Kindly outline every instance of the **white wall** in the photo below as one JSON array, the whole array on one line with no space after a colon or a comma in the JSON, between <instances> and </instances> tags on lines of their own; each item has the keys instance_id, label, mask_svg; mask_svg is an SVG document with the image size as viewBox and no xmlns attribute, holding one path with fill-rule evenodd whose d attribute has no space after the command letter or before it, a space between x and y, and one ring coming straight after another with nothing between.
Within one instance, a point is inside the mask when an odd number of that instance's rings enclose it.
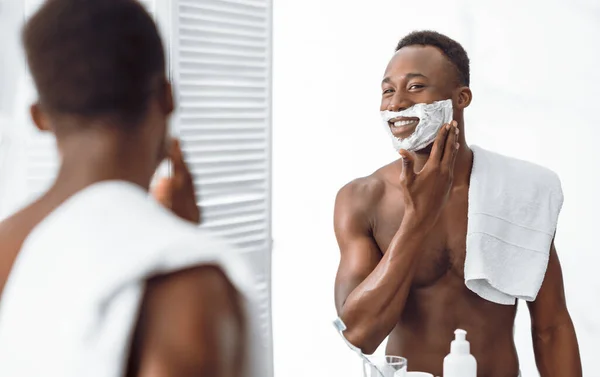
<instances>
[{"instance_id":1,"label":"white wall","mask_svg":"<svg viewBox=\"0 0 600 377\"><path fill-rule=\"evenodd\" d=\"M26 157L24 140L29 128L29 120L28 107L31 102L28 98L32 95L30 88L25 81L25 63L20 42L20 33L24 17L25 1L0 0L0 220L12 213L21 206L26 198L24 187L26 178L24 161Z\"/></svg>"},{"instance_id":2,"label":"white wall","mask_svg":"<svg viewBox=\"0 0 600 377\"><path fill-rule=\"evenodd\" d=\"M597 102L600 98L600 4L596 1L519 1L485 2L472 0L406 1L278 0L275 5L274 104L274 311L276 376L287 377L313 376L360 376L360 363L341 342L330 323L335 317L333 302L333 283L339 257L332 227L334 197L339 188L352 179L367 174L396 157L379 123L380 80L398 39L412 30L430 28L447 34L463 44L471 58L473 103L466 113L466 135L469 142L509 155L530 160L556 170L562 178L565 200L556 241L563 268L569 307L577 330L586 377L600 376L593 359L600 349L600 282L595 278L600 258L596 237L600 222L595 217L600 211L600 181L597 168L600 158ZM517 317L516 336L524 377L537 375L532 353L527 310L521 310Z\"/></svg>"},{"instance_id":3,"label":"white wall","mask_svg":"<svg viewBox=\"0 0 600 377\"><path fill-rule=\"evenodd\" d=\"M0 114L7 116L12 114L14 103L14 94L20 71L22 60L20 55L13 52L19 49L18 44L19 44L18 31L21 24L22 17L14 17L15 14L22 14L22 5L19 1L0 0L0 37L0 51L3 51L0 55L0 81L2 84L2 90L0 90Z\"/></svg>"}]
</instances>

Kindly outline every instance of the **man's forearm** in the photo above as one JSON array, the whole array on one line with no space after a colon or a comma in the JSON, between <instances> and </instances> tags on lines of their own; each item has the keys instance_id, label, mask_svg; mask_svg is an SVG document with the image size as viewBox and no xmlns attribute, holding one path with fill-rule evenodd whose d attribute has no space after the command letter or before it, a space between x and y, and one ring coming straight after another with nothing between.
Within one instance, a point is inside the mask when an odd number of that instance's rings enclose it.
<instances>
[{"instance_id":1,"label":"man's forearm","mask_svg":"<svg viewBox=\"0 0 600 377\"><path fill-rule=\"evenodd\" d=\"M418 230L418 225L410 215L406 216L382 259L370 275L350 293L343 306L339 315L349 329L344 334L351 343L360 348L366 353L372 353L393 329L403 310L411 285L422 244L425 237L424 232Z\"/></svg>"},{"instance_id":2,"label":"man's forearm","mask_svg":"<svg viewBox=\"0 0 600 377\"><path fill-rule=\"evenodd\" d=\"M541 377L562 377L567 376L578 377L582 377L582 369L578 344L574 327L570 319L565 324L548 329L539 331L535 329L533 331L534 348L537 366Z\"/></svg>"}]
</instances>

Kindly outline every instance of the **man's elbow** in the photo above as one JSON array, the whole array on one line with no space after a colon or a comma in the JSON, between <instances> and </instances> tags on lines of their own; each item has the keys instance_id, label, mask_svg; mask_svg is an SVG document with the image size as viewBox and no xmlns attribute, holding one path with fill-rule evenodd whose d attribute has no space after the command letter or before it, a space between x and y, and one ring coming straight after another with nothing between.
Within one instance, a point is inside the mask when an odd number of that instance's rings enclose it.
<instances>
[{"instance_id":1,"label":"man's elbow","mask_svg":"<svg viewBox=\"0 0 600 377\"><path fill-rule=\"evenodd\" d=\"M369 332L362 329L355 328L344 331L344 336L349 343L358 348L365 354L369 355L373 354L381 343L381 341L378 342L373 336L369 336Z\"/></svg>"},{"instance_id":2,"label":"man's elbow","mask_svg":"<svg viewBox=\"0 0 600 377\"><path fill-rule=\"evenodd\" d=\"M374 319L372 315L366 315L362 313L359 314L354 311L345 307L345 301L338 305L338 312L339 318L346 324L346 329L343 334L347 341L354 346L358 348L365 354L370 355L374 353L382 342L386 338L393 327L389 328L380 320Z\"/></svg>"},{"instance_id":3,"label":"man's elbow","mask_svg":"<svg viewBox=\"0 0 600 377\"><path fill-rule=\"evenodd\" d=\"M571 319L568 315L566 317L549 325L541 326L532 323L532 336L534 341L543 343L550 342L556 339L561 335L569 334L575 335L575 330Z\"/></svg>"}]
</instances>

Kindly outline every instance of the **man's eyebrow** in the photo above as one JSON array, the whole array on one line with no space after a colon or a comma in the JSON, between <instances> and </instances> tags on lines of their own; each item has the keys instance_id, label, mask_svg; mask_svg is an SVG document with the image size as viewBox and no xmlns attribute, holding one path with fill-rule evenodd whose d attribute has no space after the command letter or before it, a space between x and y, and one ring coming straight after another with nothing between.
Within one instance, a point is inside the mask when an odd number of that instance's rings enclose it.
<instances>
[{"instance_id":1,"label":"man's eyebrow","mask_svg":"<svg viewBox=\"0 0 600 377\"><path fill-rule=\"evenodd\" d=\"M427 79L427 75L426 77L424 74L418 73L409 73L404 76L404 77L407 81L408 80L415 78L423 78ZM392 82L391 78L388 76L389 77L385 77L382 81L382 84L389 83L391 84Z\"/></svg>"},{"instance_id":2,"label":"man's eyebrow","mask_svg":"<svg viewBox=\"0 0 600 377\"><path fill-rule=\"evenodd\" d=\"M413 78L423 78L428 79L426 78L428 77L421 73L409 73L405 76L407 80L409 80Z\"/></svg>"}]
</instances>

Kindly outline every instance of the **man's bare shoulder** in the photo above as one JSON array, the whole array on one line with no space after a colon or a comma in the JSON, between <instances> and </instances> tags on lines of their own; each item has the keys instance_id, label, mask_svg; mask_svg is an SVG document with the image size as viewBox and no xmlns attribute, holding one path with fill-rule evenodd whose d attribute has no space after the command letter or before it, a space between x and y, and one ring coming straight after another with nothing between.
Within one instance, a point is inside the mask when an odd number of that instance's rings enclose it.
<instances>
[{"instance_id":1,"label":"man's bare shoulder","mask_svg":"<svg viewBox=\"0 0 600 377\"><path fill-rule=\"evenodd\" d=\"M148 281L147 287L135 332L131 356L129 363L129 375L134 376L145 375L157 367L167 375L189 375L232 376L234 370L229 361L242 359L246 350L245 341L245 322L239 294L220 267L207 265L188 269L153 278Z\"/></svg>"},{"instance_id":2,"label":"man's bare shoulder","mask_svg":"<svg viewBox=\"0 0 600 377\"><path fill-rule=\"evenodd\" d=\"M42 197L35 201L32 202L0 221L0 237L5 236L10 236L14 237L17 234L28 234L47 216L60 204L55 201L51 201Z\"/></svg>"},{"instance_id":3,"label":"man's bare shoulder","mask_svg":"<svg viewBox=\"0 0 600 377\"><path fill-rule=\"evenodd\" d=\"M0 249L0 292L1 292L7 280L13 265L26 239L39 222L42 221L49 211L42 205L36 203L31 204L6 218L0 222L0 245L3 245Z\"/></svg>"},{"instance_id":4,"label":"man's bare shoulder","mask_svg":"<svg viewBox=\"0 0 600 377\"><path fill-rule=\"evenodd\" d=\"M371 176L362 177L355 179L343 186L338 192L336 200L336 207L340 205L345 206L350 206L356 209L367 208L376 203L379 202L384 195L386 183L382 178L375 175L369 175Z\"/></svg>"},{"instance_id":5,"label":"man's bare shoulder","mask_svg":"<svg viewBox=\"0 0 600 377\"><path fill-rule=\"evenodd\" d=\"M349 220L359 221L365 225L375 218L381 205L386 197L394 187L393 179L400 176L400 170L398 170L398 165L394 162L381 168L367 176L355 179L343 186L339 191L336 198L335 207L335 213L336 223Z\"/></svg>"},{"instance_id":6,"label":"man's bare shoulder","mask_svg":"<svg viewBox=\"0 0 600 377\"><path fill-rule=\"evenodd\" d=\"M339 205L350 206L357 209L371 208L381 202L385 196L386 191L393 187L392 177L397 176L400 174L395 163L391 163L379 169L367 176L358 178L351 181L342 187L338 192L336 200L336 207Z\"/></svg>"}]
</instances>

